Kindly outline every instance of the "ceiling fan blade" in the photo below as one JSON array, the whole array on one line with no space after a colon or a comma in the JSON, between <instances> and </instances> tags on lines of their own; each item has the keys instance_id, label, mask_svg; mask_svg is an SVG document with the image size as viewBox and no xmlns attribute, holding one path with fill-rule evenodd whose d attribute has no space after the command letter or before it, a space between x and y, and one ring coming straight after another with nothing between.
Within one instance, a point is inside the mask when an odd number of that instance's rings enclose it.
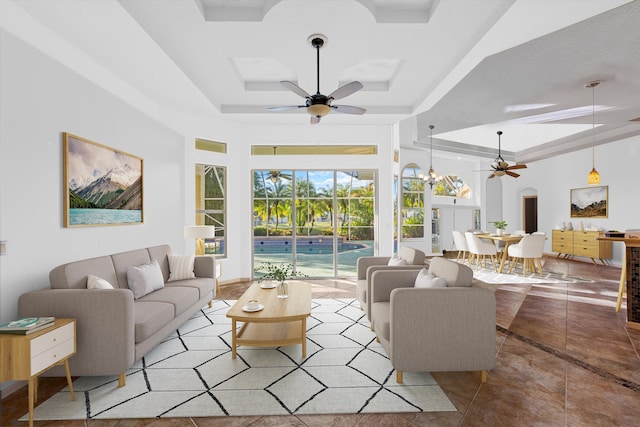
<instances>
[{"instance_id":1,"label":"ceiling fan blade","mask_svg":"<svg viewBox=\"0 0 640 427\"><path fill-rule=\"evenodd\" d=\"M515 178L519 177L520 175L514 172L508 171L509 170L505 171L506 174Z\"/></svg>"},{"instance_id":2,"label":"ceiling fan blade","mask_svg":"<svg viewBox=\"0 0 640 427\"><path fill-rule=\"evenodd\" d=\"M489 179L491 179L495 177L496 176L493 172L488 178Z\"/></svg>"},{"instance_id":3,"label":"ceiling fan blade","mask_svg":"<svg viewBox=\"0 0 640 427\"><path fill-rule=\"evenodd\" d=\"M277 107L272 107L266 108L270 111L281 111L292 110L302 108L306 108L306 106L279 106Z\"/></svg>"},{"instance_id":4,"label":"ceiling fan blade","mask_svg":"<svg viewBox=\"0 0 640 427\"><path fill-rule=\"evenodd\" d=\"M517 164L510 166L506 169L509 170L518 169L522 169L527 168L526 164Z\"/></svg>"},{"instance_id":5,"label":"ceiling fan blade","mask_svg":"<svg viewBox=\"0 0 640 427\"><path fill-rule=\"evenodd\" d=\"M366 109L360 107L345 105L338 105L334 106L331 106L331 108L340 113L353 114L361 115L365 113Z\"/></svg>"},{"instance_id":6,"label":"ceiling fan blade","mask_svg":"<svg viewBox=\"0 0 640 427\"><path fill-rule=\"evenodd\" d=\"M310 123L313 124L318 124L320 121L321 116L311 116L310 119Z\"/></svg>"},{"instance_id":7,"label":"ceiling fan blade","mask_svg":"<svg viewBox=\"0 0 640 427\"><path fill-rule=\"evenodd\" d=\"M363 84L358 81L354 81L340 87L327 96L335 100L343 98L363 88Z\"/></svg>"},{"instance_id":8,"label":"ceiling fan blade","mask_svg":"<svg viewBox=\"0 0 640 427\"><path fill-rule=\"evenodd\" d=\"M309 98L310 96L304 89L300 88L297 84L290 81L280 81L281 85L285 87L287 89L305 98Z\"/></svg>"}]
</instances>

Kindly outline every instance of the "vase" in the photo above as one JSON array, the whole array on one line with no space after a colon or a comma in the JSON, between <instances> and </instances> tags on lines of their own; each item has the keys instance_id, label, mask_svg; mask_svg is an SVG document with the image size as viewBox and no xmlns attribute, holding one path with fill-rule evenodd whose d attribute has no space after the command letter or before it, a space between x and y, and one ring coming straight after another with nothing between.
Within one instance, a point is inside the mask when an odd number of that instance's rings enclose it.
<instances>
[{"instance_id":1,"label":"vase","mask_svg":"<svg viewBox=\"0 0 640 427\"><path fill-rule=\"evenodd\" d=\"M500 236L503 234L503 229L496 229L496 233L499 237Z\"/></svg>"},{"instance_id":2,"label":"vase","mask_svg":"<svg viewBox=\"0 0 640 427\"><path fill-rule=\"evenodd\" d=\"M289 296L288 293L288 283L285 281L283 281L278 284L278 288L277 293L278 291L277 297L280 298L286 298Z\"/></svg>"}]
</instances>

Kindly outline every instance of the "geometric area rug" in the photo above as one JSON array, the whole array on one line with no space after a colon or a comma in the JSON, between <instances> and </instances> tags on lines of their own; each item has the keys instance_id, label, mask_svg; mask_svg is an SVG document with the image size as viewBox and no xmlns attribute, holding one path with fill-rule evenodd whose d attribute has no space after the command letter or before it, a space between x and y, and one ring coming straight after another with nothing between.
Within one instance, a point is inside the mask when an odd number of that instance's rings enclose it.
<instances>
[{"instance_id":1,"label":"geometric area rug","mask_svg":"<svg viewBox=\"0 0 640 427\"><path fill-rule=\"evenodd\" d=\"M126 386L119 389L116 376L102 377L80 377L74 381L75 401L71 401L68 387L62 390L35 408L34 420L194 417L303 414L326 414L455 411L456 409L429 373L404 373L404 384L397 384L394 370L381 346L377 342L366 318L356 299L313 299L311 317L307 319L307 358L301 359L301 345L273 348L239 347L236 360L231 360L231 321L224 314L235 301L215 300L212 308L205 307L127 371Z\"/></svg>"}]
</instances>

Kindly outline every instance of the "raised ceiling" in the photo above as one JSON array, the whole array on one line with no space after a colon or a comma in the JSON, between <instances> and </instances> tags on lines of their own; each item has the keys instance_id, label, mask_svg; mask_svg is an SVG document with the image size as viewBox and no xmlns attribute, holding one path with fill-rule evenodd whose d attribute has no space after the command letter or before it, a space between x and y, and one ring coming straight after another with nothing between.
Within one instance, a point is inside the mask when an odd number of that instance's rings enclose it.
<instances>
[{"instance_id":1,"label":"raised ceiling","mask_svg":"<svg viewBox=\"0 0 640 427\"><path fill-rule=\"evenodd\" d=\"M606 80L596 90L596 145L640 134L640 92L640 0L562 0L548 1L518 0L274 0L38 0L22 1L2 0L0 7L0 26L45 48L55 45L61 61L84 65L83 74L93 73L107 85L129 88L121 95L149 110L165 108L202 115L214 115L243 123L308 124L305 111L269 113L266 107L300 104L301 98L280 86L279 80L291 80L310 93L316 93L316 54L306 41L310 34L323 33L329 40L321 52L320 87L325 94L354 79L364 83L363 89L339 102L368 109L363 117L332 113L317 126L340 124L393 124L417 115L417 148L428 142L427 124L434 124L437 149L481 153L496 146L496 129L504 130L503 150L515 153L517 160L527 161L592 145L592 91L583 86L591 80Z\"/></svg>"}]
</instances>

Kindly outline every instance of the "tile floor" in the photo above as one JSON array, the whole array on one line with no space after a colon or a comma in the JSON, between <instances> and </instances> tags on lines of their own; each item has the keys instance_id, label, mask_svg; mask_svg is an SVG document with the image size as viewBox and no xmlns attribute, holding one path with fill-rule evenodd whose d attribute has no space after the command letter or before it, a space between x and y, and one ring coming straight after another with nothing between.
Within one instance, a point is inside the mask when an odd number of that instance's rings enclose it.
<instances>
[{"instance_id":1,"label":"tile floor","mask_svg":"<svg viewBox=\"0 0 640 427\"><path fill-rule=\"evenodd\" d=\"M158 427L179 426L444 426L640 426L640 330L625 329L625 305L619 314L614 310L620 269L584 262L545 257L545 269L594 279L594 283L516 285L512 284L492 285L495 290L497 305L497 324L496 333L497 365L489 374L487 383L481 384L478 373L433 373L434 377L457 408L457 412L440 413L262 417L102 420L55 422L36 422L35 426L121 426L125 427L150 426ZM2 426L23 426L27 424L16 420L28 410L26 387L3 399L0 409ZM347 280L315 280L314 297L355 297L355 284ZM65 379L42 378L40 382L40 402L66 385ZM222 296L229 299L236 298L244 291L245 285L222 286Z\"/></svg>"}]
</instances>

